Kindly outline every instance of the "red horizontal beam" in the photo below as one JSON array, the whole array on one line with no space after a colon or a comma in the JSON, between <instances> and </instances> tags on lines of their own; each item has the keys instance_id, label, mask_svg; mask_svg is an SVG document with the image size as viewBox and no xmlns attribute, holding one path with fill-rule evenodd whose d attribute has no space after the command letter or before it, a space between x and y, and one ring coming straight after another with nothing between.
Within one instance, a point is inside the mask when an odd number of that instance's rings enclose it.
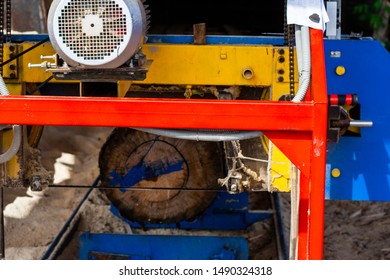
<instances>
[{"instance_id":1,"label":"red horizontal beam","mask_svg":"<svg viewBox=\"0 0 390 280\"><path fill-rule=\"evenodd\" d=\"M227 129L275 131L313 131L314 102L293 103L289 102L213 100L159 99L110 98L88 97L27 96L1 96L0 101L0 124L45 125L72 126L101 126L126 127L175 128Z\"/></svg>"}]
</instances>

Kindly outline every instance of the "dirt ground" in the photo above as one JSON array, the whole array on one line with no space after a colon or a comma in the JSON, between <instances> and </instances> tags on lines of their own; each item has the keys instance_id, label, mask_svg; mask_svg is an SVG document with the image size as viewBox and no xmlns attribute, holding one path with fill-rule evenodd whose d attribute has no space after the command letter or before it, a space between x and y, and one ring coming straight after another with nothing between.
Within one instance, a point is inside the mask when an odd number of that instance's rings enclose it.
<instances>
[{"instance_id":1,"label":"dirt ground","mask_svg":"<svg viewBox=\"0 0 390 280\"><path fill-rule=\"evenodd\" d=\"M42 192L34 193L24 190L5 189L5 227L6 259L40 259L44 254L86 192L86 188L50 188ZM369 260L390 259L390 208L388 203L337 201L326 201L324 259L360 259ZM47 169L55 171L55 183L62 185L90 186L98 175L98 155L101 147L112 128L58 127L46 127L39 147L42 152L42 162ZM77 223L73 237L58 258L63 259L78 259L78 236L85 231L101 233L129 233L129 228L120 220L109 211L109 202L97 191L93 191L80 210L77 216ZM248 231L244 233L248 238L256 239L262 236L262 232L269 231L269 226L262 224L256 224ZM289 215L288 217L289 199L288 194L280 195L282 204L286 231L288 231ZM257 250L269 250L264 242ZM268 254L260 254L260 259Z\"/></svg>"}]
</instances>

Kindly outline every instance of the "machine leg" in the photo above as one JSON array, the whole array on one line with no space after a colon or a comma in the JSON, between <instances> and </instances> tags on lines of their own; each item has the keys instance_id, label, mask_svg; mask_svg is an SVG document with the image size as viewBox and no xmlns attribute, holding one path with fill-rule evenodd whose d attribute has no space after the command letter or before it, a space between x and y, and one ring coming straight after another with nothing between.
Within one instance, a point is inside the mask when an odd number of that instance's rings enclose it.
<instances>
[{"instance_id":1,"label":"machine leg","mask_svg":"<svg viewBox=\"0 0 390 280\"><path fill-rule=\"evenodd\" d=\"M327 111L327 102L326 98L327 94L323 40L322 35L322 31L311 29L312 65L312 75L311 92L313 99L317 101L314 106L313 129L311 136L310 166L310 173L305 175L301 173L300 182L299 226L298 243L298 259L322 259L323 255L324 221L325 177L326 155Z\"/></svg>"},{"instance_id":2,"label":"machine leg","mask_svg":"<svg viewBox=\"0 0 390 280\"><path fill-rule=\"evenodd\" d=\"M3 199L3 187L0 186L0 260L4 260L5 258L5 250L4 233L4 215L3 208L4 210Z\"/></svg>"}]
</instances>

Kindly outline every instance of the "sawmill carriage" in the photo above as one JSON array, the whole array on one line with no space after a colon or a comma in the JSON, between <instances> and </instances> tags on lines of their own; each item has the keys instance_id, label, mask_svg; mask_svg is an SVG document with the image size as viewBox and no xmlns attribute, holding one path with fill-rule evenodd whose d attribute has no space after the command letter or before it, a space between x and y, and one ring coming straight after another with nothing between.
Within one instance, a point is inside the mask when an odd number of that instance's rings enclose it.
<instances>
[{"instance_id":1,"label":"sawmill carriage","mask_svg":"<svg viewBox=\"0 0 390 280\"><path fill-rule=\"evenodd\" d=\"M325 12L322 5L309 18L315 26L288 22L287 1L277 1L271 4L249 1L244 6L232 1L173 1L103 0L55 0L51 3L38 1L47 24L36 28L41 35L11 35L11 1L2 1L5 8L4 29L2 73L4 81L0 122L4 124L3 143L6 152L0 156L3 167L3 182L6 187L29 187L36 192L52 184L52 174L35 164L39 158L36 148L44 126L57 125L115 127L100 151L99 166L101 174L94 188L99 188L110 200L117 215L134 227L150 228L223 229L241 229L262 218L277 217L275 192L291 192L292 203L290 258L321 258L322 252L324 199L389 200L381 189L389 186L386 178L375 179L375 183L361 180L356 172L365 163L360 160L345 164L341 159L353 154L355 147L366 161L373 156L361 147L385 141L387 133L384 129L370 133L372 124L386 122L387 112L378 117L371 100L385 87L381 83L374 89L356 80L372 61L389 61L388 53L374 40L341 35L341 1L325 1L330 19L325 33ZM268 202L257 206L257 212L248 210L249 201L259 194L267 194ZM383 63L364 77L368 80L385 76L387 66ZM230 240L240 254L227 256L245 258L245 249ZM351 188L340 191L339 185L348 184ZM85 258L90 258L92 249L88 249ZM363 58L358 54L363 51L369 54ZM370 174L370 167L365 167L364 174ZM226 242L221 236L222 248L226 247ZM285 246L278 241L280 252ZM123 251L111 254L127 255ZM379 179L386 184L375 184Z\"/></svg>"}]
</instances>

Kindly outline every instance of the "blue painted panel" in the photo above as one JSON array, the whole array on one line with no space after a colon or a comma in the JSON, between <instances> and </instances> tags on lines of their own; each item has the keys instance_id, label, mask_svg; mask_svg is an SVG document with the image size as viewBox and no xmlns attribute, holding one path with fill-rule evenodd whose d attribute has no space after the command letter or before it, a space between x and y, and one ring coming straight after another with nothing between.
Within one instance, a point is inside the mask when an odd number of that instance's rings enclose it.
<instances>
[{"instance_id":1,"label":"blue painted panel","mask_svg":"<svg viewBox=\"0 0 390 280\"><path fill-rule=\"evenodd\" d=\"M284 45L284 40L283 35L277 36L268 37L264 36L228 36L217 35L213 36L206 36L206 44L227 44L238 45L242 44L249 45ZM194 37L191 35L149 35L147 43L156 43L179 44L192 44L194 41Z\"/></svg>"},{"instance_id":2,"label":"blue painted panel","mask_svg":"<svg viewBox=\"0 0 390 280\"><path fill-rule=\"evenodd\" d=\"M361 128L361 137L342 137L338 144L329 143L327 157L327 178L326 199L386 201L390 201L390 174L389 170L390 160L390 112L389 108L390 102L390 55L378 41L365 39L367 40L325 40L325 48L328 92L337 94L354 93L358 94L361 111L361 119L374 121L373 128ZM337 66L343 66L347 69L345 75L341 76L336 75L335 70ZM331 177L330 173L333 168L339 168L342 176L336 178ZM341 58L331 58L330 51L341 51Z\"/></svg>"},{"instance_id":3,"label":"blue painted panel","mask_svg":"<svg viewBox=\"0 0 390 280\"><path fill-rule=\"evenodd\" d=\"M79 240L79 258L82 260L99 259L96 256L136 260L146 259L155 260L206 260L210 259L243 260L248 259L248 244L246 239L242 237L193 236L179 236L157 235L132 235L110 234L92 234L88 232L82 234Z\"/></svg>"},{"instance_id":4,"label":"blue painted panel","mask_svg":"<svg viewBox=\"0 0 390 280\"><path fill-rule=\"evenodd\" d=\"M32 41L30 42L38 41L38 42L43 40L48 39L48 34L12 34L11 39L12 42L17 42ZM5 36L4 37L5 39Z\"/></svg>"},{"instance_id":5,"label":"blue painted panel","mask_svg":"<svg viewBox=\"0 0 390 280\"><path fill-rule=\"evenodd\" d=\"M216 35L214 36L207 36L206 39L207 44L232 44L236 45L240 44L255 45L284 45L284 40L283 35L277 36L268 37L264 36L226 36ZM194 40L193 35L148 35L148 43L156 43L179 44L192 44ZM48 38L48 34L15 34L11 36L11 41L15 42L32 41L41 41Z\"/></svg>"},{"instance_id":6,"label":"blue painted panel","mask_svg":"<svg viewBox=\"0 0 390 280\"><path fill-rule=\"evenodd\" d=\"M248 210L248 193L233 194L229 194L226 192L219 192L216 198L203 214L193 221L182 221L176 224L156 224L146 223L141 225L138 223L129 221L121 217L117 208L113 205L111 205L111 209L112 213L120 218L134 228L176 228L187 229L210 230L245 230L252 224L258 221L271 218L273 214L272 210L268 210L252 212Z\"/></svg>"}]
</instances>

